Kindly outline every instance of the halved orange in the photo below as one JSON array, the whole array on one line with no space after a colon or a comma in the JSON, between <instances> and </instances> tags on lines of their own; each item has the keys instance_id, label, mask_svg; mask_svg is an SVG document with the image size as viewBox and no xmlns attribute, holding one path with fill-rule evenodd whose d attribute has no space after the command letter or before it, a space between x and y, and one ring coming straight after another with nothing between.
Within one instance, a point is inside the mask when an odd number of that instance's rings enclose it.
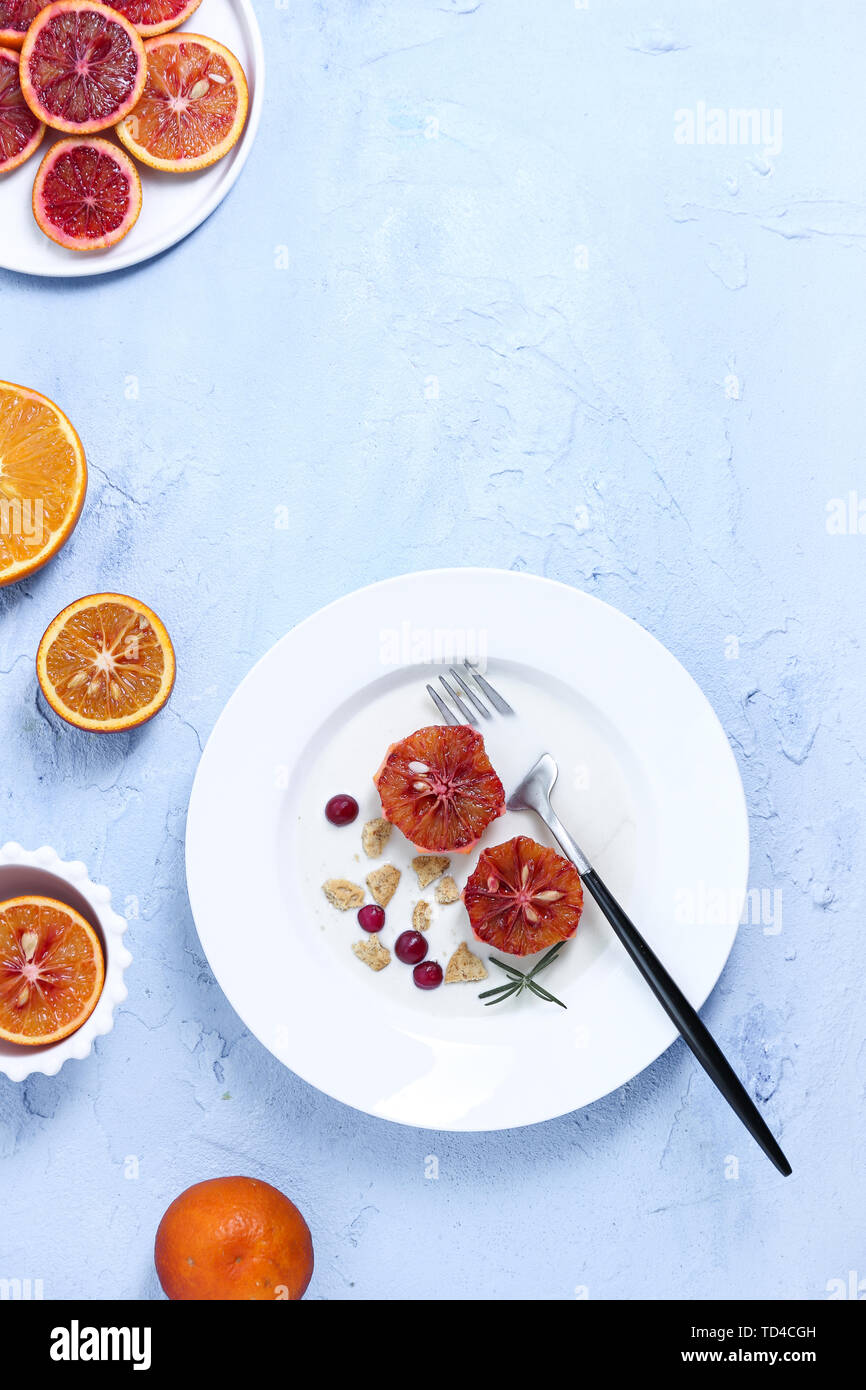
<instances>
[{"instance_id":1,"label":"halved orange","mask_svg":"<svg viewBox=\"0 0 866 1390\"><path fill-rule=\"evenodd\" d=\"M22 45L20 74L23 97L36 116L52 128L74 135L92 134L116 124L132 110L144 89L147 62L142 39L132 24L123 15L97 0L54 0L31 22Z\"/></svg>"},{"instance_id":2,"label":"halved orange","mask_svg":"<svg viewBox=\"0 0 866 1390\"><path fill-rule=\"evenodd\" d=\"M84 1024L96 1006L104 984L105 972L102 944L92 926L74 908L48 897L26 896L0 903L0 1040L30 1046L54 1043L70 1035Z\"/></svg>"},{"instance_id":3,"label":"halved orange","mask_svg":"<svg viewBox=\"0 0 866 1390\"><path fill-rule=\"evenodd\" d=\"M415 847L428 853L441 852L470 853L489 824L505 811L505 791L487 756L482 735L465 724L453 726L425 726L389 747L374 780L382 802L383 814Z\"/></svg>"},{"instance_id":4,"label":"halved orange","mask_svg":"<svg viewBox=\"0 0 866 1390\"><path fill-rule=\"evenodd\" d=\"M128 150L143 163L161 171L183 173L207 168L228 153L240 137L246 120L249 101L248 85L240 63L232 52L212 38L178 31L146 40L147 78L144 90L134 109L116 126L116 133Z\"/></svg>"},{"instance_id":5,"label":"halved orange","mask_svg":"<svg viewBox=\"0 0 866 1390\"><path fill-rule=\"evenodd\" d=\"M583 889L580 875L572 864L554 851L525 836L518 836L504 843L483 850L464 890L463 899L476 937L504 952L518 956L536 953L574 936L582 913Z\"/></svg>"},{"instance_id":6,"label":"halved orange","mask_svg":"<svg viewBox=\"0 0 866 1390\"><path fill-rule=\"evenodd\" d=\"M142 204L141 180L132 159L112 142L95 136L61 139L50 146L38 169L32 190L32 206L34 217L41 231L60 246L79 252L94 252L107 249L122 240L136 223Z\"/></svg>"},{"instance_id":7,"label":"halved orange","mask_svg":"<svg viewBox=\"0 0 866 1390\"><path fill-rule=\"evenodd\" d=\"M152 718L168 700L175 679L175 658L170 638L162 622L152 610L137 599L111 592L82 597L62 611L52 622L41 639L37 656L37 675L44 696L56 713L79 729L98 732L113 732L134 728Z\"/></svg>"},{"instance_id":8,"label":"halved orange","mask_svg":"<svg viewBox=\"0 0 866 1390\"><path fill-rule=\"evenodd\" d=\"M79 517L86 493L87 473L84 450L74 427L56 404L36 391L0 380L0 587L17 581L36 571L56 554L69 537Z\"/></svg>"}]
</instances>

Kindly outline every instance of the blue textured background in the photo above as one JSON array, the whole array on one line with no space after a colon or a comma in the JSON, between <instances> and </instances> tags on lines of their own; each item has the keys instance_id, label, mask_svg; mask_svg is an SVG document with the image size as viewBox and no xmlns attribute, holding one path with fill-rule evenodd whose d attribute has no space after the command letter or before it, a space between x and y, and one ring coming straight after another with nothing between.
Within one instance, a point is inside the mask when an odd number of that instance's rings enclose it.
<instances>
[{"instance_id":1,"label":"blue textured background","mask_svg":"<svg viewBox=\"0 0 866 1390\"><path fill-rule=\"evenodd\" d=\"M74 541L45 572L0 596L2 837L80 857L132 914L130 998L91 1059L18 1087L0 1080L1 1276L43 1278L46 1296L158 1296L150 1246L162 1209L188 1182L235 1170L267 1177L297 1199L315 1234L315 1298L555 1297L827 1297L827 1281L865 1273L861 786L866 755L862 629L864 536L827 532L827 503L865 486L862 426L866 219L862 179L864 8L853 0L824 7L781 0L574 5L573 0L297 0L259 6L269 65L265 123L240 185L206 225L167 255L132 272L79 284L1 276L5 376L44 390L69 411L88 449L92 486ZM667 644L708 692L737 752L751 811L753 887L783 892L782 932L745 924L705 1016L758 1095L796 1170L783 1182L755 1149L680 1044L625 1089L575 1115L524 1132L455 1137L392 1127L343 1108L299 1082L247 1035L208 971L191 921L183 880L184 813L198 755L225 699L256 658L302 616L357 585L409 569L464 563L522 568L568 581L621 607ZM98 740L60 725L37 699L33 657L44 626L67 601L98 588L132 591L156 606L176 639L180 675L169 709L136 736ZM676 143L674 111L707 106L782 109L783 149ZM427 1155L439 1157L438 1180L424 1178Z\"/></svg>"}]
</instances>

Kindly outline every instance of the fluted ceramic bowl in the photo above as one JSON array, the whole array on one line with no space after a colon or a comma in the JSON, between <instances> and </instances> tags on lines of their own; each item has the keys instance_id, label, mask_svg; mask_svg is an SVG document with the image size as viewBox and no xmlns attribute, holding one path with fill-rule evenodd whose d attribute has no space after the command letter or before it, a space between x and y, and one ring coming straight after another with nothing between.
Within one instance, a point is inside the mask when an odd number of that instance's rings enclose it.
<instances>
[{"instance_id":1,"label":"fluted ceramic bowl","mask_svg":"<svg viewBox=\"0 0 866 1390\"><path fill-rule=\"evenodd\" d=\"M83 1059L91 1052L95 1038L109 1032L113 1028L115 1008L128 997L123 975L133 958L122 941L127 927L127 921L112 909L110 889L91 881L85 864L79 861L65 861L48 845L29 852L12 841L0 847L0 903L24 895L39 895L54 898L77 910L92 926L101 940L105 958L105 982L96 1008L80 1029L61 1041L43 1046L29 1047L0 1041L0 1073L19 1083L34 1074L55 1075L69 1058Z\"/></svg>"}]
</instances>

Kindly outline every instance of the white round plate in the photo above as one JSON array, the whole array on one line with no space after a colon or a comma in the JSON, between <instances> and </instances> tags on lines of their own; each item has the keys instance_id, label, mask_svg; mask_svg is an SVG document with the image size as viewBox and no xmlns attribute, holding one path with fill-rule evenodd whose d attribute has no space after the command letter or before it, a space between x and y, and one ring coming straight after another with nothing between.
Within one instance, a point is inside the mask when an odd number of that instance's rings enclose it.
<instances>
[{"instance_id":1,"label":"white round plate","mask_svg":"<svg viewBox=\"0 0 866 1390\"><path fill-rule=\"evenodd\" d=\"M448 984L427 993L414 987L411 969L395 959L377 974L354 956L350 945L364 936L352 911L340 913L323 897L323 880L343 877L362 885L369 870L389 861L403 872L381 939L390 948L421 896L410 863L415 852L395 829L380 861L369 861L361 850L361 824L381 812L372 777L390 742L438 719L424 683L463 655L480 662L519 715L485 724L486 748L508 791L543 750L553 753L561 770L553 801L561 817L696 1007L702 1004L718 978L734 941L748 875L748 826L742 787L728 740L704 696L676 659L640 626L602 602L558 583L520 573L468 569L425 572L381 582L329 605L282 638L244 680L223 711L202 757L190 801L186 847L189 892L198 933L216 978L245 1024L286 1065L325 1093L376 1116L428 1128L477 1131L525 1125L567 1113L604 1095L650 1064L676 1037L673 1028L592 902L586 907L576 937L545 975L544 984L567 1004L567 1012L529 995L487 1008L477 995L506 978L491 964L487 984ZM486 960L460 902L435 908L428 957L444 963L463 939ZM488 828L482 846L522 833L549 844L542 826L529 814L507 813ZM337 829L324 820L324 804L339 791L355 795L362 811L354 825ZM452 856L451 871L461 887L476 861L476 854Z\"/></svg>"},{"instance_id":2,"label":"white round plate","mask_svg":"<svg viewBox=\"0 0 866 1390\"><path fill-rule=\"evenodd\" d=\"M200 33L219 40L236 55L244 69L250 89L250 105L244 133L232 151L212 167L195 174L177 175L150 170L135 161L142 181L142 206L139 218L125 239L103 252L78 252L58 246L42 233L32 216L32 186L40 163L52 140L63 137L48 130L38 150L27 162L8 175L0 175L0 266L10 271L41 276L74 277L102 274L136 265L173 246L201 224L228 194L246 162L258 129L264 92L264 62L261 35L250 0L205 0L178 32ZM100 133L114 141L112 130Z\"/></svg>"}]
</instances>

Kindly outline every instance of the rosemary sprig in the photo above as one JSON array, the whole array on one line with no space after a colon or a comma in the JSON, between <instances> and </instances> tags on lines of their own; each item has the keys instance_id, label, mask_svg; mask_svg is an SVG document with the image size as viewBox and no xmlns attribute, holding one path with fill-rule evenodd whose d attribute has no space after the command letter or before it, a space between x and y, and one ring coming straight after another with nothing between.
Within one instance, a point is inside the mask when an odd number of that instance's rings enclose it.
<instances>
[{"instance_id":1,"label":"rosemary sprig","mask_svg":"<svg viewBox=\"0 0 866 1390\"><path fill-rule=\"evenodd\" d=\"M565 942L560 940L537 963L530 972L524 973L515 966L491 956L490 961L504 971L508 977L508 982L483 992L477 997L486 1001L485 1007L501 1002L513 996L519 996L525 988L544 1001L554 1003L563 1008L568 1008L564 1003L542 987L535 979L537 974L556 959Z\"/></svg>"}]
</instances>

